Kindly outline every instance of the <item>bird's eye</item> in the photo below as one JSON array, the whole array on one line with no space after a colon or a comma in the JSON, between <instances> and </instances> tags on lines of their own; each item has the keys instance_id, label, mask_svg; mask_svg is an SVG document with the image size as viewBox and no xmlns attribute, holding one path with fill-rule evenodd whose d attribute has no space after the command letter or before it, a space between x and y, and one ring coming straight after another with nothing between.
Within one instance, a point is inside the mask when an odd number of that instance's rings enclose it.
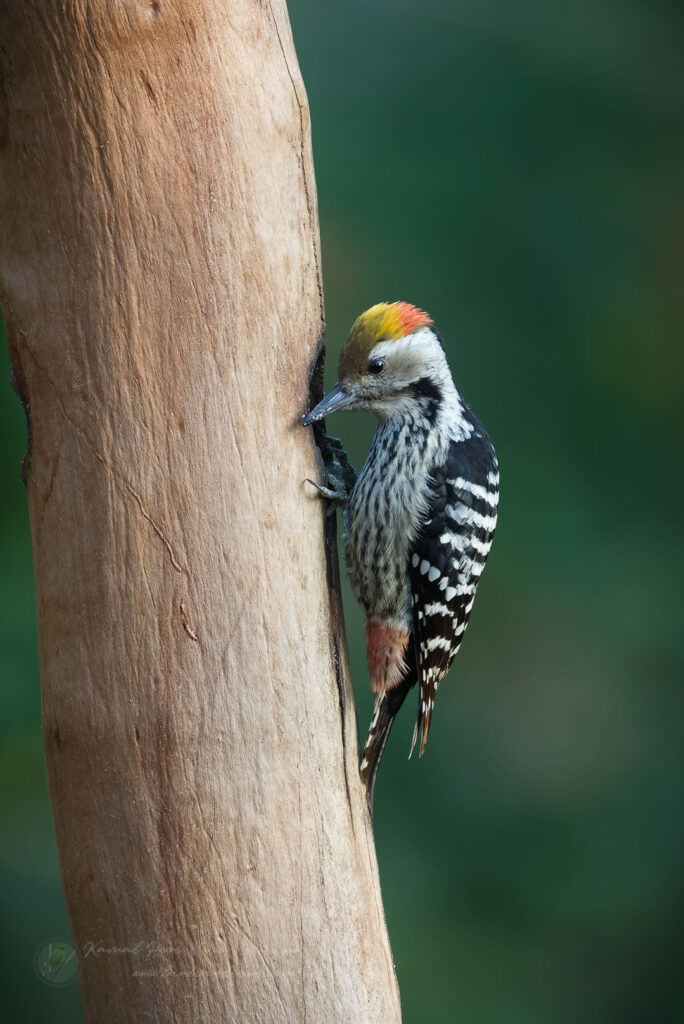
<instances>
[{"instance_id":1,"label":"bird's eye","mask_svg":"<svg viewBox=\"0 0 684 1024\"><path fill-rule=\"evenodd\" d=\"M370 374L376 375L382 372L384 368L384 360L381 358L375 358L369 361L368 370Z\"/></svg>"}]
</instances>

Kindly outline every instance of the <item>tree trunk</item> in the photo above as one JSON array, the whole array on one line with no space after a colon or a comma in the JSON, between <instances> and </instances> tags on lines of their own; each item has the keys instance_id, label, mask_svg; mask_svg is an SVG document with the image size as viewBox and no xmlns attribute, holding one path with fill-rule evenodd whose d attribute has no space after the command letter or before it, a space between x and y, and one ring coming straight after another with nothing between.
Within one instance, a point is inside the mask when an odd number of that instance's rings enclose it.
<instances>
[{"instance_id":1,"label":"tree trunk","mask_svg":"<svg viewBox=\"0 0 684 1024\"><path fill-rule=\"evenodd\" d=\"M371 827L359 778L352 694L346 667L331 525L325 526L324 508L302 481L321 472L311 434L298 424L311 398L320 396L323 316L318 230L308 112L283 1L4 0L0 17L2 75L0 278L17 386L28 414L30 448L25 465L38 601L45 755L62 873L88 1022L393 1022L401 1015L382 909Z\"/></svg>"}]
</instances>

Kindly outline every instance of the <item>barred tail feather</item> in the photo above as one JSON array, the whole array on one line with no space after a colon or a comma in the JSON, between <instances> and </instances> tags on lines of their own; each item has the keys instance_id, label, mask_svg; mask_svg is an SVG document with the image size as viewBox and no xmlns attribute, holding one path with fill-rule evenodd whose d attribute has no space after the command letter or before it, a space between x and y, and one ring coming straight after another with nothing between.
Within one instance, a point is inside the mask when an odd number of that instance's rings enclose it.
<instances>
[{"instance_id":1,"label":"barred tail feather","mask_svg":"<svg viewBox=\"0 0 684 1024\"><path fill-rule=\"evenodd\" d=\"M372 813L375 781L380 763L394 720L408 693L416 681L415 674L411 672L394 688L376 695L374 711L362 757L360 768L361 780L366 789L367 802Z\"/></svg>"},{"instance_id":2,"label":"barred tail feather","mask_svg":"<svg viewBox=\"0 0 684 1024\"><path fill-rule=\"evenodd\" d=\"M421 681L417 715L409 755L409 760L412 755L420 732L421 741L419 751L419 757L423 756L426 746L430 729L432 714L434 707L437 687L431 676L428 676L429 682Z\"/></svg>"},{"instance_id":3,"label":"barred tail feather","mask_svg":"<svg viewBox=\"0 0 684 1024\"><path fill-rule=\"evenodd\" d=\"M421 701L419 699L417 715L412 737L408 758L411 759L416 744L419 731L421 727L423 715L423 709Z\"/></svg>"},{"instance_id":4,"label":"barred tail feather","mask_svg":"<svg viewBox=\"0 0 684 1024\"><path fill-rule=\"evenodd\" d=\"M423 756L427 742L429 733L434 703L431 703L424 712L422 720L421 742L419 752L419 757Z\"/></svg>"}]
</instances>

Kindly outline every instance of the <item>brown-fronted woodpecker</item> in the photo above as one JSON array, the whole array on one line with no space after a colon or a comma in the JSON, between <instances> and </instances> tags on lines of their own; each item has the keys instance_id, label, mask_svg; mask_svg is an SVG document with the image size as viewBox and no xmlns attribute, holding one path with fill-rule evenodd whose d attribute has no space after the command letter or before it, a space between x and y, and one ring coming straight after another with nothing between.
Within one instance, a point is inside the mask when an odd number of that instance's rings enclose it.
<instances>
[{"instance_id":1,"label":"brown-fronted woodpecker","mask_svg":"<svg viewBox=\"0 0 684 1024\"><path fill-rule=\"evenodd\" d=\"M420 756L424 752L438 688L462 642L496 526L499 485L497 457L485 429L464 402L454 384L441 341L428 315L405 302L380 303L358 316L340 354L337 386L302 420L305 426L341 409L369 409L380 420L368 458L356 481L339 444L330 444L327 486L315 485L323 496L343 505L345 524L345 556L352 589L366 615L368 669L376 703L359 770L371 807L377 769L395 717L412 686L418 683L419 699L411 752L420 733Z\"/></svg>"}]
</instances>

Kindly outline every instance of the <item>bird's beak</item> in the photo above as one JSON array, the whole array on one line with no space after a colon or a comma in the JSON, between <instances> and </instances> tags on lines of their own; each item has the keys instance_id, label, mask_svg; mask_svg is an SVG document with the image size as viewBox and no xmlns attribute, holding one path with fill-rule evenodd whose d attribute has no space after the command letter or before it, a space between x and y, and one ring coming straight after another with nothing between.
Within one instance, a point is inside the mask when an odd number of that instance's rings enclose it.
<instances>
[{"instance_id":1,"label":"bird's beak","mask_svg":"<svg viewBox=\"0 0 684 1024\"><path fill-rule=\"evenodd\" d=\"M332 412L347 408L353 404L354 400L354 396L342 390L341 386L338 384L318 405L305 416L302 422L302 426L307 426L323 418Z\"/></svg>"}]
</instances>

